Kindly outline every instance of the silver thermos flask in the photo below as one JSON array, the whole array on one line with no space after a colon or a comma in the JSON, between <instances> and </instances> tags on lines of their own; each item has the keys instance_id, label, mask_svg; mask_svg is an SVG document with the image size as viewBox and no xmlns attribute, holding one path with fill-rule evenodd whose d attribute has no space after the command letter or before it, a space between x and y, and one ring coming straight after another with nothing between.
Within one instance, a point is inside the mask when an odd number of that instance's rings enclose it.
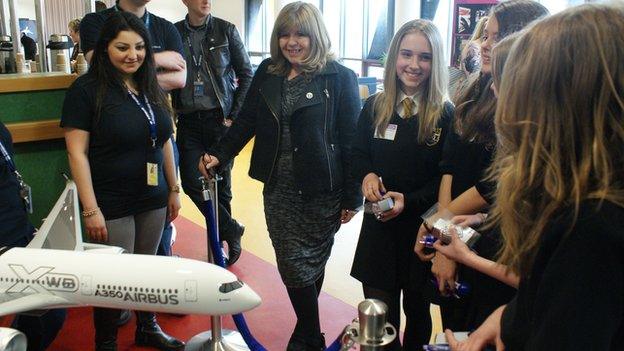
<instances>
[{"instance_id":1,"label":"silver thermos flask","mask_svg":"<svg viewBox=\"0 0 624 351\"><path fill-rule=\"evenodd\" d=\"M16 73L16 66L15 57L13 51L13 45L11 37L7 35L0 35L0 73Z\"/></svg>"},{"instance_id":2,"label":"silver thermos flask","mask_svg":"<svg viewBox=\"0 0 624 351\"><path fill-rule=\"evenodd\" d=\"M63 72L69 74L71 73L70 56L70 52L73 44L68 35L60 34L51 34L47 47L49 50L50 71L55 72Z\"/></svg>"}]
</instances>

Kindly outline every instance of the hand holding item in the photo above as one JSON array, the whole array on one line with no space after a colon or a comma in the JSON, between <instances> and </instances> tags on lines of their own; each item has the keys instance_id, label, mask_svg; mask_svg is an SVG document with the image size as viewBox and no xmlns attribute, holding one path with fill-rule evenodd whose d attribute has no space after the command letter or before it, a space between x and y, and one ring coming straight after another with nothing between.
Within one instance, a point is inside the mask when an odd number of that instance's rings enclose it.
<instances>
[{"instance_id":1,"label":"hand holding item","mask_svg":"<svg viewBox=\"0 0 624 351\"><path fill-rule=\"evenodd\" d=\"M393 200L393 204L392 208L377 215L378 220L383 221L381 222L386 222L398 216L403 211L404 207L404 195L401 193L391 191L386 193L383 197L385 199L391 198Z\"/></svg>"},{"instance_id":2,"label":"hand holding item","mask_svg":"<svg viewBox=\"0 0 624 351\"><path fill-rule=\"evenodd\" d=\"M429 232L424 224L421 225L418 230L416 241L414 248L414 251L421 261L431 261L435 256L435 252L430 252L432 253L427 252L427 248L424 244L425 240L425 236L429 234Z\"/></svg>"},{"instance_id":3,"label":"hand holding item","mask_svg":"<svg viewBox=\"0 0 624 351\"><path fill-rule=\"evenodd\" d=\"M454 291L456 284L456 276L457 266L456 262L445 257L440 255L435 257L435 258L432 262L432 266L431 271L438 283L438 288L440 292L443 296L448 296L449 291Z\"/></svg>"},{"instance_id":4,"label":"hand holding item","mask_svg":"<svg viewBox=\"0 0 624 351\"><path fill-rule=\"evenodd\" d=\"M208 154L204 154L200 159L198 164L198 168L203 177L206 179L212 178L212 175L209 174L209 170L219 165L220 161L214 156Z\"/></svg>"},{"instance_id":5,"label":"hand holding item","mask_svg":"<svg viewBox=\"0 0 624 351\"><path fill-rule=\"evenodd\" d=\"M447 258L463 264L466 262L466 259L469 255L474 254L470 249L466 243L465 243L458 237L456 229L454 227L449 229L449 232L451 236L451 241L447 244L443 244L439 239L433 243L433 247Z\"/></svg>"},{"instance_id":6,"label":"hand holding item","mask_svg":"<svg viewBox=\"0 0 624 351\"><path fill-rule=\"evenodd\" d=\"M362 184L362 192L366 199L371 202L376 202L382 200L386 190L380 177L379 177L374 173L370 173L364 177Z\"/></svg>"},{"instance_id":7,"label":"hand holding item","mask_svg":"<svg viewBox=\"0 0 624 351\"><path fill-rule=\"evenodd\" d=\"M481 351L488 345L495 345L497 351L503 351L505 347L500 337L501 329L501 319L505 306L501 306L491 314L481 326L469 335L468 339L463 341L457 341L450 329L445 330L446 339L452 351Z\"/></svg>"}]
</instances>

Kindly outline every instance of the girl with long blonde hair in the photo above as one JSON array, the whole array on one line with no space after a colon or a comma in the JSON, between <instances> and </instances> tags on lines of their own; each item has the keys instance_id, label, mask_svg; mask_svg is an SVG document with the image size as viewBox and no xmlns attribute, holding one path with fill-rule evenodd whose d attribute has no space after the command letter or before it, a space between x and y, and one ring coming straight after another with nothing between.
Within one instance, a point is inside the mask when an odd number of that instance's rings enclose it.
<instances>
[{"instance_id":1,"label":"girl with long blonde hair","mask_svg":"<svg viewBox=\"0 0 624 351\"><path fill-rule=\"evenodd\" d=\"M437 171L442 152L442 146L450 128L453 111L452 104L447 101L447 75L440 35L435 26L427 20L414 20L403 25L395 35L390 44L384 78L384 91L368 99L360 116L354 148L354 165L356 178L362 183L362 191L368 202L376 202L385 199L393 199L394 207L386 212L365 213L351 275L362 282L365 297L380 299L389 306L389 321L398 328L400 324L400 294L404 294L404 309L407 319L403 342L403 350L416 350L429 340L431 332L431 322L428 303L421 294L422 286L426 281L428 267L415 258L411 249L414 244L413 228L420 224L419 215L435 202L439 177ZM401 345L397 339L388 350L401 350Z\"/></svg>"}]
</instances>

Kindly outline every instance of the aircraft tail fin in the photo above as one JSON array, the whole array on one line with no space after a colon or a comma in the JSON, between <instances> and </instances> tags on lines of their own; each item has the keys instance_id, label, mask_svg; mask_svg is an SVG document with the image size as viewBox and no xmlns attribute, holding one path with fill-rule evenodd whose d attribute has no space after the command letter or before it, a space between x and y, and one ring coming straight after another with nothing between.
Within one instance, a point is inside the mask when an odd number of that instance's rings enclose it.
<instances>
[{"instance_id":1,"label":"aircraft tail fin","mask_svg":"<svg viewBox=\"0 0 624 351\"><path fill-rule=\"evenodd\" d=\"M68 250L84 251L82 237L82 233L80 219L81 218L76 184L72 180L68 180L64 190L50 212L40 228L36 233L34 238L27 247L32 248L38 248Z\"/></svg>"}]
</instances>

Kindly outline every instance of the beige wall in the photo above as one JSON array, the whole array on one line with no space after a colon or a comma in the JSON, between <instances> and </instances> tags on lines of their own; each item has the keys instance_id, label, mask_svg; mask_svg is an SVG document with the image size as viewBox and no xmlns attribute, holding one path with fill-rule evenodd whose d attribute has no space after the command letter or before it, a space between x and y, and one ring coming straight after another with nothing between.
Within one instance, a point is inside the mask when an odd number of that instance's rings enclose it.
<instances>
[{"instance_id":1,"label":"beige wall","mask_svg":"<svg viewBox=\"0 0 624 351\"><path fill-rule=\"evenodd\" d=\"M212 13L216 16L229 21L235 24L242 36L244 35L244 0L212 0ZM182 19L186 15L187 10L181 0L151 0L148 5L148 10L159 16L163 17L174 23Z\"/></svg>"}]
</instances>

